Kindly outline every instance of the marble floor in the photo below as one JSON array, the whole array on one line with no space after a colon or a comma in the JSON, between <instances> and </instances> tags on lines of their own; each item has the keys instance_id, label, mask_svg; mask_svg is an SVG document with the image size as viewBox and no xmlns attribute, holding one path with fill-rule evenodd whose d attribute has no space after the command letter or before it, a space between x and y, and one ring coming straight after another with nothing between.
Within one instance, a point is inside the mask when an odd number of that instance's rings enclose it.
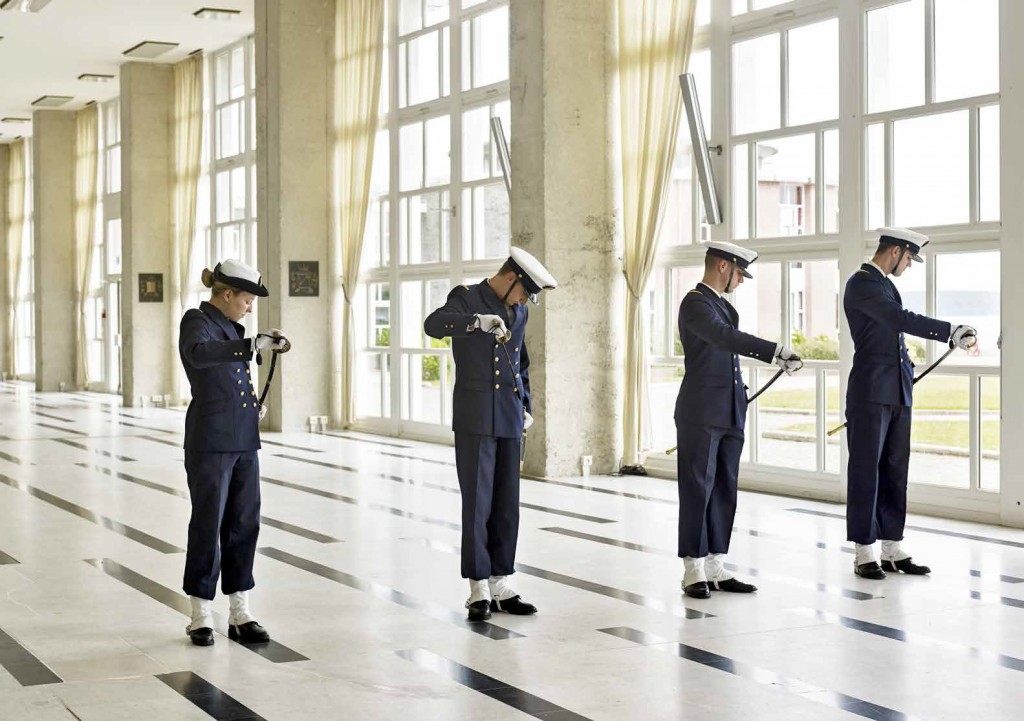
<instances>
[{"instance_id":1,"label":"marble floor","mask_svg":"<svg viewBox=\"0 0 1024 721\"><path fill-rule=\"evenodd\" d=\"M184 415L176 409L120 409L116 397L87 394L34 394L25 384L0 383L0 720L377 719L639 719L1020 719L1024 696L1024 531L923 517L909 519L908 549L935 570L929 578L893 577L876 583L854 577L840 506L742 493L730 559L739 575L760 585L757 595L687 599L680 594L681 563L674 555L676 516L675 485L655 478L590 477L524 482L516 587L541 610L534 618L497 615L488 623L467 624L462 606L468 591L458 572L459 502L452 448L359 434L265 434L261 455L263 514L252 606L275 640L263 646L244 646L226 637L227 601L217 598L219 632L213 648L192 647L184 633L188 603L180 589L189 510L180 446Z\"/></svg>"}]
</instances>

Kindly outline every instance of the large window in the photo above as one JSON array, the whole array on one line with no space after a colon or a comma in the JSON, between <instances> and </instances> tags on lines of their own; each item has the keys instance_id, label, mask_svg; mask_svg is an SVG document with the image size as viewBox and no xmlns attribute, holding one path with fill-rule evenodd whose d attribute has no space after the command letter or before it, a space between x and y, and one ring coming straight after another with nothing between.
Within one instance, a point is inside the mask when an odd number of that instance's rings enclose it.
<instances>
[{"instance_id":1,"label":"large window","mask_svg":"<svg viewBox=\"0 0 1024 721\"><path fill-rule=\"evenodd\" d=\"M449 342L425 337L422 327L425 316L443 303L453 285L478 281L496 270L496 261L507 256L509 245L509 202L490 128L491 118L499 118L510 142L508 0L388 0L385 81L382 91L382 126L376 143L370 205L362 260L363 278L357 300L358 333L363 343L359 353L356 410L361 423L395 433L414 433L440 436L450 423L454 369Z\"/></svg>"},{"instance_id":2,"label":"large window","mask_svg":"<svg viewBox=\"0 0 1024 721\"><path fill-rule=\"evenodd\" d=\"M94 261L101 279L98 303L101 309L97 325L97 335L101 336L101 350L104 370L102 386L105 391L120 393L121 384L121 330L120 317L122 260L121 223L121 136L119 99L113 99L102 106L101 127L102 212L98 214L102 224L98 235L100 243L94 256Z\"/></svg>"},{"instance_id":3,"label":"large window","mask_svg":"<svg viewBox=\"0 0 1024 721\"><path fill-rule=\"evenodd\" d=\"M34 251L33 154L31 140L25 140L24 145L24 206L21 218L23 226L19 272L16 280L15 299L15 327L14 372L17 378L30 379L35 378L35 339L34 292L35 288L34 267L35 260Z\"/></svg>"}]
</instances>

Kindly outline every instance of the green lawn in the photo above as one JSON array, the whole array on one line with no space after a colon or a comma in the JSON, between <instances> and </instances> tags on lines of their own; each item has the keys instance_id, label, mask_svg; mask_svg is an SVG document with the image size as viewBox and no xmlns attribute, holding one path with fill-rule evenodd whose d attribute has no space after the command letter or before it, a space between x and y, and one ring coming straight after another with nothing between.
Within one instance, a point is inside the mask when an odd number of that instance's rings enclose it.
<instances>
[{"instance_id":1,"label":"green lawn","mask_svg":"<svg viewBox=\"0 0 1024 721\"><path fill-rule=\"evenodd\" d=\"M914 388L914 408L919 411L934 410L964 410L968 409L969 395L967 377L939 376L931 375ZM775 391L774 387L758 400L762 408L783 409L813 409L815 404L815 393L813 389L788 390ZM982 379L982 410L999 410L999 383L997 379ZM829 413L839 412L839 389L834 387L828 389L826 401Z\"/></svg>"},{"instance_id":2,"label":"green lawn","mask_svg":"<svg viewBox=\"0 0 1024 721\"><path fill-rule=\"evenodd\" d=\"M968 427L964 421L926 420L928 421L914 421L912 428L912 443L919 443L946 446L965 449L969 447ZM984 451L1000 451L999 435L999 420L982 420L982 446ZM815 431L814 423L801 423L785 427L781 431L813 435Z\"/></svg>"}]
</instances>

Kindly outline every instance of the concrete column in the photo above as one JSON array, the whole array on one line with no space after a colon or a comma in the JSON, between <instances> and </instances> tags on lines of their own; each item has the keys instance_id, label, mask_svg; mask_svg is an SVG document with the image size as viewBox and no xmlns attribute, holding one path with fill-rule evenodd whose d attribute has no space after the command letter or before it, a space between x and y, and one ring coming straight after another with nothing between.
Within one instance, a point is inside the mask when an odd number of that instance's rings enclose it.
<instances>
[{"instance_id":1,"label":"concrete column","mask_svg":"<svg viewBox=\"0 0 1024 721\"><path fill-rule=\"evenodd\" d=\"M539 257L561 283L556 291L544 293L541 307L532 309L527 336L531 359L530 376L536 423L529 433L525 472L548 477L579 473L581 455L593 455L593 472L616 471L621 451L624 296L611 159L614 151L611 55L611 7L605 0L520 1L510 3L511 105L513 134L511 212L512 242Z\"/></svg>"},{"instance_id":2,"label":"concrete column","mask_svg":"<svg viewBox=\"0 0 1024 721\"><path fill-rule=\"evenodd\" d=\"M121 87L122 183L121 202L122 224L122 392L124 406L138 405L141 396L163 395L172 391L172 375L177 369L177 351L170 346L171 331L168 307L170 288L171 258L171 195L173 179L173 75L171 66L134 62L121 65ZM140 302L140 274L161 274L163 300Z\"/></svg>"},{"instance_id":3,"label":"concrete column","mask_svg":"<svg viewBox=\"0 0 1024 721\"><path fill-rule=\"evenodd\" d=\"M259 303L260 328L277 327L287 332L294 350L280 360L269 399L268 417L262 427L271 430L301 430L310 415L330 415L330 352L329 303L334 280L328 271L330 201L329 172L331 140L331 93L335 6L334 0L256 0L256 97L258 264L271 295ZM290 261L317 261L319 265L319 297L289 296L288 270ZM269 364L264 364L260 372L262 385Z\"/></svg>"},{"instance_id":4,"label":"concrete column","mask_svg":"<svg viewBox=\"0 0 1024 721\"><path fill-rule=\"evenodd\" d=\"M0 260L0 323L0 371L8 370L5 366L8 351L7 340L11 315L11 309L9 301L9 286L8 282L10 273L7 262L8 256L8 233L10 218L7 207L9 182L8 173L9 168L10 146L6 144L0 144Z\"/></svg>"},{"instance_id":5,"label":"concrete column","mask_svg":"<svg viewBox=\"0 0 1024 721\"><path fill-rule=\"evenodd\" d=\"M1001 260L1001 311L1003 331L1001 392L1000 471L1001 521L1007 525L1024 527L1024 446L1020 442L1024 428L1024 374L1018 372L1024 362L1024 321L1015 312L1024 305L1024 286L1020 282L1020 268L1024 267L1024 189L1024 139L1019 131L1024 123L1024 46L1018 41L1024 29L1024 6L1016 0L1001 0L999 24L1000 41L1000 80Z\"/></svg>"},{"instance_id":6,"label":"concrete column","mask_svg":"<svg viewBox=\"0 0 1024 721\"><path fill-rule=\"evenodd\" d=\"M74 249L74 203L75 113L55 110L40 110L33 113L33 187L25 191L34 193L35 360L36 391L57 391L63 382L69 390L74 382L76 325Z\"/></svg>"}]
</instances>

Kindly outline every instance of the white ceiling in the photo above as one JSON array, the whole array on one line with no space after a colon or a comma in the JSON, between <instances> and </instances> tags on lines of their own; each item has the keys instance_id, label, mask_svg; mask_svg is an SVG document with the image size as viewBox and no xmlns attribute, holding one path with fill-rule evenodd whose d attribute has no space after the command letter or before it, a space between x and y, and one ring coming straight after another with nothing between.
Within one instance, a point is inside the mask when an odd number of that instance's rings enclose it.
<instances>
[{"instance_id":1,"label":"white ceiling","mask_svg":"<svg viewBox=\"0 0 1024 721\"><path fill-rule=\"evenodd\" d=\"M75 98L62 109L77 111L91 101L101 102L119 96L119 65L130 60L121 53L142 41L177 42L179 47L155 60L142 62L175 63L196 50L213 51L254 33L254 0L53 0L40 12L34 14L0 10L0 113L0 117L31 117L33 101L44 95L66 95ZM194 18L193 13L203 6L242 10L242 14L229 21ZM18 135L31 135L31 125L0 123L0 143L8 142ZM108 83L95 83L76 80L83 73L111 74L116 77Z\"/></svg>"}]
</instances>

